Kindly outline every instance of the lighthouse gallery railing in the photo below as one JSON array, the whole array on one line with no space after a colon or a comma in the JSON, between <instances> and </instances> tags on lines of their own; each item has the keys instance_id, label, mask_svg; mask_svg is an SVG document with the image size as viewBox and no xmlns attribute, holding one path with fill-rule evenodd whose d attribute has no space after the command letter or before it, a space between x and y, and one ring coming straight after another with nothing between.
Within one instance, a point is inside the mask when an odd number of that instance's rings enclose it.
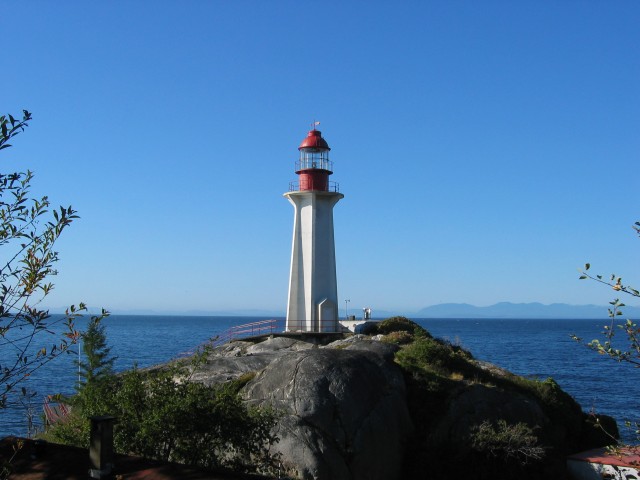
<instances>
[{"instance_id":1,"label":"lighthouse gallery railing","mask_svg":"<svg viewBox=\"0 0 640 480\"><path fill-rule=\"evenodd\" d=\"M323 190L315 190L318 191L339 192L339 182L330 181L327 183L327 187ZM289 182L289 191L301 191L300 186L300 182L298 181L291 181L293 182ZM312 191L314 190L309 190Z\"/></svg>"}]
</instances>

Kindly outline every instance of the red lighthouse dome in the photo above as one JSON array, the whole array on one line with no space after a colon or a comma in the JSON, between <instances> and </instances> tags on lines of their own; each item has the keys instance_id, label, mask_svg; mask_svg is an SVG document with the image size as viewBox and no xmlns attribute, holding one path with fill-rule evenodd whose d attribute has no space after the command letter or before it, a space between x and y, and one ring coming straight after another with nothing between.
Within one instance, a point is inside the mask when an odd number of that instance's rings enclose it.
<instances>
[{"instance_id":1,"label":"red lighthouse dome","mask_svg":"<svg viewBox=\"0 0 640 480\"><path fill-rule=\"evenodd\" d=\"M312 149L313 151L326 150L330 150L328 144L325 139L321 137L321 132L315 129L309 131L307 137L303 140L298 148L299 150L306 149Z\"/></svg>"}]
</instances>

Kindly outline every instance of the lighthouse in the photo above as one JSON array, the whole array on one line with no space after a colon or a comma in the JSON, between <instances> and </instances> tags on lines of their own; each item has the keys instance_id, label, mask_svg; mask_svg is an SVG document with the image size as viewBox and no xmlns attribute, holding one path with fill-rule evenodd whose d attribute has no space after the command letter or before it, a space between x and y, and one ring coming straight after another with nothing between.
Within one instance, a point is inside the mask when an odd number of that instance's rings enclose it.
<instances>
[{"instance_id":1,"label":"lighthouse","mask_svg":"<svg viewBox=\"0 0 640 480\"><path fill-rule=\"evenodd\" d=\"M292 332L339 332L335 249L334 238L333 209L336 204L343 196L338 190L337 183L328 180L333 171L333 165L329 158L330 147L319 131L315 128L317 121L298 148L299 155L294 172L298 175L298 181L290 184L289 191L284 195L294 207L294 220L286 326L286 330Z\"/></svg>"}]
</instances>

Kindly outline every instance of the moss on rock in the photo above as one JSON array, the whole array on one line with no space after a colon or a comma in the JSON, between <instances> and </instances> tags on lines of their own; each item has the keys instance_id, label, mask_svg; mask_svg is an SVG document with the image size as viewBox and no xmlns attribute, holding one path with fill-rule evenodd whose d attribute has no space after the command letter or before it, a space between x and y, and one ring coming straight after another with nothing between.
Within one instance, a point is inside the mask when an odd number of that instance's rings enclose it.
<instances>
[{"instance_id":1,"label":"moss on rock","mask_svg":"<svg viewBox=\"0 0 640 480\"><path fill-rule=\"evenodd\" d=\"M457 346L436 338L420 326L405 317L393 317L378 323L377 332L387 336L382 339L403 339L392 342L401 345L394 358L404 372L409 410L416 428L408 444L405 460L405 475L409 478L421 476L428 471L429 478L528 479L565 478L565 457L570 453L602 445L607 440L599 435L576 401L551 378L543 380L528 379L474 359L471 353ZM503 446L510 448L506 441L519 442L534 454L525 462L517 456L498 453Z\"/></svg>"}]
</instances>

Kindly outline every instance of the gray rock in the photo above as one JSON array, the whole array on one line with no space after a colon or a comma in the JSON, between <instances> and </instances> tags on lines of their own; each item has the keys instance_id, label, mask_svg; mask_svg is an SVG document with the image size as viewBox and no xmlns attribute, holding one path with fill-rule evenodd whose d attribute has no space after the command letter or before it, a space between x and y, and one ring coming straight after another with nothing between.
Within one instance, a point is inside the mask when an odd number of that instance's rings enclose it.
<instances>
[{"instance_id":1,"label":"gray rock","mask_svg":"<svg viewBox=\"0 0 640 480\"><path fill-rule=\"evenodd\" d=\"M342 338L334 341L325 346L324 348L345 348L346 346L364 341L369 341L369 338L361 334L357 334Z\"/></svg>"},{"instance_id":2,"label":"gray rock","mask_svg":"<svg viewBox=\"0 0 640 480\"><path fill-rule=\"evenodd\" d=\"M313 348L313 344L285 337L275 337L273 338L269 338L264 341L254 345L252 345L246 349L246 354L273 353L282 350L287 350L296 351L305 350Z\"/></svg>"},{"instance_id":3,"label":"gray rock","mask_svg":"<svg viewBox=\"0 0 640 480\"><path fill-rule=\"evenodd\" d=\"M346 338L335 341L322 348L339 349L366 351L371 351L380 355L387 361L393 362L394 354L399 350L399 346L393 344L380 342L379 339L373 339L365 335L358 334Z\"/></svg>"},{"instance_id":4,"label":"gray rock","mask_svg":"<svg viewBox=\"0 0 640 480\"><path fill-rule=\"evenodd\" d=\"M376 352L323 348L281 354L245 388L246 399L255 404L273 406L283 414L276 429L281 441L273 447L283 455L287 468L300 479L399 479L402 466L403 443L411 429L411 422L405 399L404 383L400 370Z\"/></svg>"},{"instance_id":5,"label":"gray rock","mask_svg":"<svg viewBox=\"0 0 640 480\"><path fill-rule=\"evenodd\" d=\"M395 353L400 349L397 345L378 341L372 341L369 340L365 341L355 342L345 348L348 350L361 351L368 351L373 352L381 356L385 360L389 362L393 362Z\"/></svg>"},{"instance_id":6,"label":"gray rock","mask_svg":"<svg viewBox=\"0 0 640 480\"><path fill-rule=\"evenodd\" d=\"M199 382L209 386L234 380L246 373L258 372L262 370L271 362L273 358L267 355L252 355L250 356L210 357L205 365L199 367L192 375L192 381Z\"/></svg>"},{"instance_id":7,"label":"gray rock","mask_svg":"<svg viewBox=\"0 0 640 480\"><path fill-rule=\"evenodd\" d=\"M224 357L234 356L238 356L243 355L246 351L246 349L253 345L252 343L243 341L232 341L221 346L214 348L211 356L215 357L226 356Z\"/></svg>"}]
</instances>

